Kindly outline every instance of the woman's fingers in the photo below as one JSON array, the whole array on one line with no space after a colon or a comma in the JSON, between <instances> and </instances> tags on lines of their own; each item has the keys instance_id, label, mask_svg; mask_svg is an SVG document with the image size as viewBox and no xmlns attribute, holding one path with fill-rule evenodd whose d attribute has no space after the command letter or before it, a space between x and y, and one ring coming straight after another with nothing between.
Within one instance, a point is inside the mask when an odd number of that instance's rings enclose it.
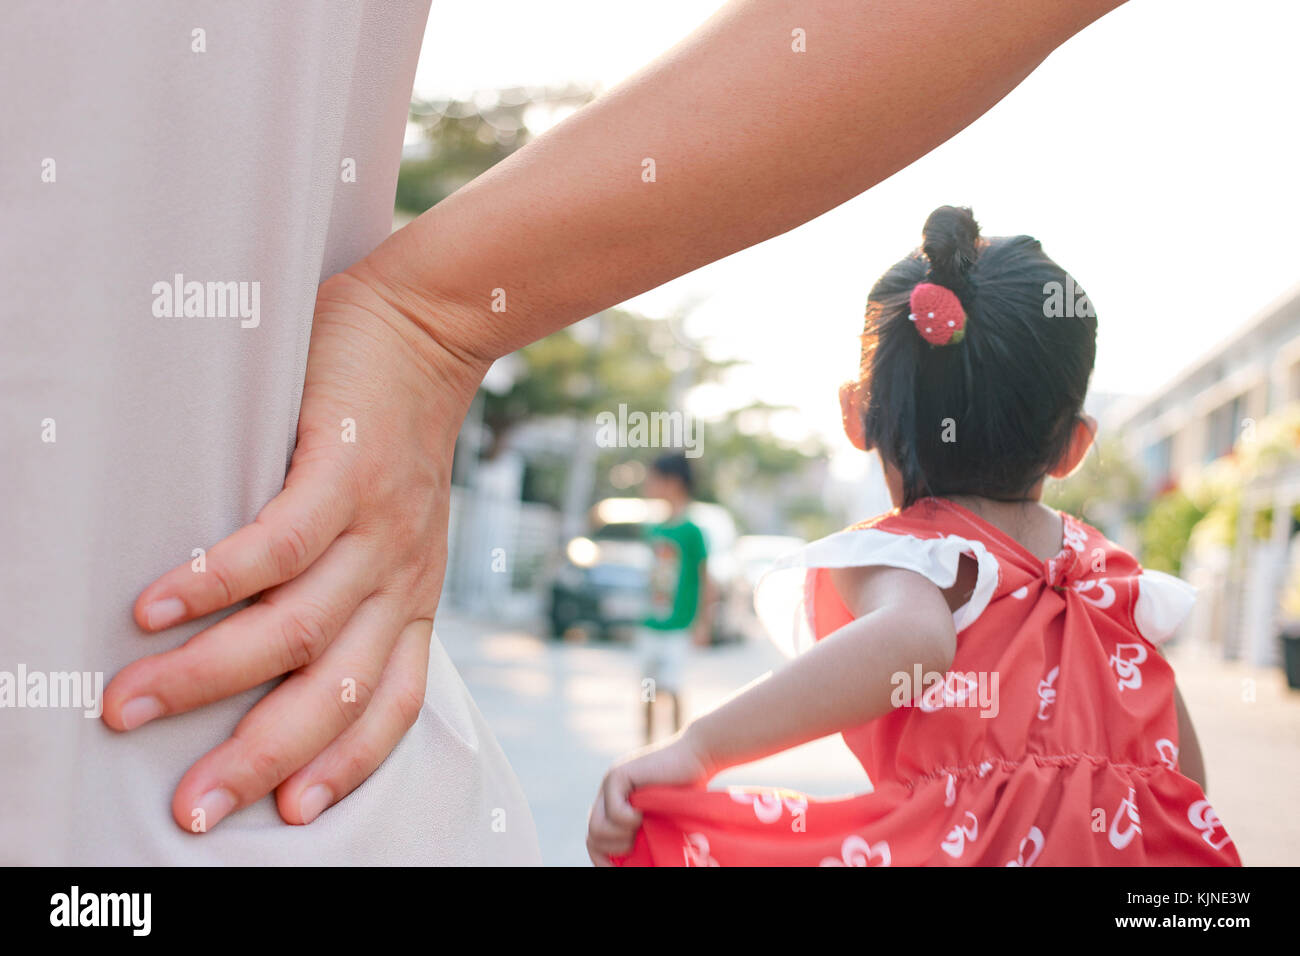
<instances>
[{"instance_id":1,"label":"woman's fingers","mask_svg":"<svg viewBox=\"0 0 1300 956\"><path fill-rule=\"evenodd\" d=\"M158 717L181 713L218 701L310 664L324 653L377 583L372 549L356 535L343 535L305 574L265 595L261 600L197 634L179 648L136 660L117 674L105 689L103 720L116 730L130 730Z\"/></svg>"},{"instance_id":2,"label":"woman's fingers","mask_svg":"<svg viewBox=\"0 0 1300 956\"><path fill-rule=\"evenodd\" d=\"M211 613L298 576L316 560L352 520L352 509L337 467L320 460L292 468L285 489L264 507L254 522L229 535L204 554L164 574L141 593L134 607L135 620L144 630L157 631Z\"/></svg>"},{"instance_id":3,"label":"woman's fingers","mask_svg":"<svg viewBox=\"0 0 1300 956\"><path fill-rule=\"evenodd\" d=\"M341 636L317 662L293 675L254 706L236 728L230 739L213 749L192 766L179 783L173 801L173 818L184 828L202 832L212 828L227 814L260 800L325 749L366 714L371 707L399 633L404 612L396 601L377 595L364 602Z\"/></svg>"},{"instance_id":4,"label":"woman's fingers","mask_svg":"<svg viewBox=\"0 0 1300 956\"><path fill-rule=\"evenodd\" d=\"M342 799L370 776L388 756L417 719L424 701L432 626L428 619L407 624L403 629L370 703L363 714L309 763L281 784L277 792L277 803L281 817L290 824L309 824L322 812Z\"/></svg>"}]
</instances>

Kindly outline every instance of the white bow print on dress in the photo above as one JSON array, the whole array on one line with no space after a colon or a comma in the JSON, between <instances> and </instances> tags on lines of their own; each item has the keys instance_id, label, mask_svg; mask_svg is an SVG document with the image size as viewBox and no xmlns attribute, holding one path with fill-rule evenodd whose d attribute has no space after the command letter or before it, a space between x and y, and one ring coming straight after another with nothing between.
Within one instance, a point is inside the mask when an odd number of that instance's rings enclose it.
<instances>
[{"instance_id":1,"label":"white bow print on dress","mask_svg":"<svg viewBox=\"0 0 1300 956\"><path fill-rule=\"evenodd\" d=\"M827 856L821 861L820 866L843 866L856 867L879 866L887 867L891 865L891 855L888 841L881 841L875 844L870 844L862 837L854 835L845 839L841 849L842 860Z\"/></svg>"},{"instance_id":2,"label":"white bow print on dress","mask_svg":"<svg viewBox=\"0 0 1300 956\"><path fill-rule=\"evenodd\" d=\"M1020 842L1017 860L1006 862L1005 867L1031 867L1041 853L1045 841L1042 831L1036 826L1031 826L1026 837ZM1026 856L1026 845L1032 848Z\"/></svg>"},{"instance_id":3,"label":"white bow print on dress","mask_svg":"<svg viewBox=\"0 0 1300 956\"><path fill-rule=\"evenodd\" d=\"M1169 738L1161 738L1155 742L1155 748L1158 756L1162 763L1170 770L1177 770L1177 761L1179 753L1179 749Z\"/></svg>"},{"instance_id":4,"label":"white bow print on dress","mask_svg":"<svg viewBox=\"0 0 1300 956\"><path fill-rule=\"evenodd\" d=\"M685 867L720 867L719 863L711 857L709 841L702 833L685 834L683 852Z\"/></svg>"},{"instance_id":5,"label":"white bow print on dress","mask_svg":"<svg viewBox=\"0 0 1300 956\"><path fill-rule=\"evenodd\" d=\"M965 817L968 822L964 826L960 824L954 826L949 832L946 838L941 845L941 849L953 858L960 858L964 852L967 840L975 840L978 836L978 820L974 813L966 810Z\"/></svg>"},{"instance_id":6,"label":"white bow print on dress","mask_svg":"<svg viewBox=\"0 0 1300 956\"><path fill-rule=\"evenodd\" d=\"M806 796L791 791L775 790L754 792L750 791L733 790L730 795L735 802L752 806L756 817L761 822L769 824L777 822L783 817L783 809L788 809L792 816L797 817L807 812L808 802Z\"/></svg>"},{"instance_id":7,"label":"white bow print on dress","mask_svg":"<svg viewBox=\"0 0 1300 956\"><path fill-rule=\"evenodd\" d=\"M1046 721L1050 716L1048 710L1055 702L1057 694L1054 684L1059 675L1060 667L1056 666L1049 671L1045 679L1039 682L1038 689L1039 705L1037 719Z\"/></svg>"},{"instance_id":8,"label":"white bow print on dress","mask_svg":"<svg viewBox=\"0 0 1300 956\"><path fill-rule=\"evenodd\" d=\"M1217 815L1207 800L1199 800L1189 806L1188 815L1189 822L1198 829L1202 831L1202 837L1206 843L1215 849L1220 850L1230 842L1230 838Z\"/></svg>"},{"instance_id":9,"label":"white bow print on dress","mask_svg":"<svg viewBox=\"0 0 1300 956\"><path fill-rule=\"evenodd\" d=\"M1116 644L1115 652L1108 660L1116 674L1118 687L1121 692L1126 688L1136 689L1142 687L1142 676L1140 667L1147 659L1147 649L1140 643L1132 644Z\"/></svg>"},{"instance_id":10,"label":"white bow print on dress","mask_svg":"<svg viewBox=\"0 0 1300 956\"><path fill-rule=\"evenodd\" d=\"M1113 587L1108 583L1107 579L1080 580L1074 584L1074 588L1081 598L1099 608L1109 608L1115 603L1116 593ZM1094 591L1100 592L1094 597Z\"/></svg>"},{"instance_id":11,"label":"white bow print on dress","mask_svg":"<svg viewBox=\"0 0 1300 956\"><path fill-rule=\"evenodd\" d=\"M1134 788L1129 788L1127 796L1123 799L1112 818L1109 830L1109 841L1116 850L1124 850L1141 831L1138 809L1136 804ZM1127 822L1124 829L1119 829L1121 822Z\"/></svg>"}]
</instances>

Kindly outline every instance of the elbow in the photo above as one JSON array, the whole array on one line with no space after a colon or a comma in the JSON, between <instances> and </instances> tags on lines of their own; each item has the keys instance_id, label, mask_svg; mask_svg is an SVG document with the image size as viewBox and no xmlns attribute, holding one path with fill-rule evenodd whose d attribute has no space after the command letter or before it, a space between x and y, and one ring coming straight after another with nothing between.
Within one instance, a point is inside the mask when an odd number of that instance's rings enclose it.
<instances>
[{"instance_id":1,"label":"elbow","mask_svg":"<svg viewBox=\"0 0 1300 956\"><path fill-rule=\"evenodd\" d=\"M924 646L932 661L928 668L941 672L946 672L951 668L956 652L956 631L951 614L945 612L941 621L931 627Z\"/></svg>"},{"instance_id":2,"label":"elbow","mask_svg":"<svg viewBox=\"0 0 1300 956\"><path fill-rule=\"evenodd\" d=\"M944 607L941 612L919 613L917 609L900 608L895 611L898 621L899 632L910 634L909 645L916 659L912 663L920 666L923 672L946 673L951 667L956 653L956 630L951 613Z\"/></svg>"}]
</instances>

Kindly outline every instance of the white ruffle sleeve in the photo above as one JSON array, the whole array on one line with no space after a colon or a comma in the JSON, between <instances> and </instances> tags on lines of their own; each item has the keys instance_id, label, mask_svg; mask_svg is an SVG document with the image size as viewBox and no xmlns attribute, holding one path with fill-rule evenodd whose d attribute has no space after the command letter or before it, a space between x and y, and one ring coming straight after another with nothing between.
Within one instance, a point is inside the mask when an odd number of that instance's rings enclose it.
<instances>
[{"instance_id":1,"label":"white ruffle sleeve","mask_svg":"<svg viewBox=\"0 0 1300 956\"><path fill-rule=\"evenodd\" d=\"M1191 612L1195 604L1197 590L1194 586L1179 578L1163 572L1147 569L1138 578L1138 595L1134 605L1134 621L1143 638L1155 645L1160 645L1169 639Z\"/></svg>"},{"instance_id":2,"label":"white ruffle sleeve","mask_svg":"<svg viewBox=\"0 0 1300 956\"><path fill-rule=\"evenodd\" d=\"M970 600L952 614L958 633L970 625L982 614L992 598L999 580L998 561L981 542L954 536L926 539L870 528L844 530L811 543L780 558L759 580L754 597L756 615L772 641L785 654L792 657L811 646L815 639L812 572L819 568L885 566L915 571L945 590L955 583L961 556L970 555L977 563L977 581Z\"/></svg>"}]
</instances>

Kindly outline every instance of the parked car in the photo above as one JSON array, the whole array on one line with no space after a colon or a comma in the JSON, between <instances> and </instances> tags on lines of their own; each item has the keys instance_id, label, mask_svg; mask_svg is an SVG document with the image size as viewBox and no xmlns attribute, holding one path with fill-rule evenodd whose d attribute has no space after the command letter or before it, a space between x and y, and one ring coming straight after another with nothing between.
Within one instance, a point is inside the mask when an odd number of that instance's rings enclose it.
<instances>
[{"instance_id":1,"label":"parked car","mask_svg":"<svg viewBox=\"0 0 1300 956\"><path fill-rule=\"evenodd\" d=\"M551 590L549 621L551 635L559 639L572 627L585 627L598 639L611 639L619 631L638 626L649 610L649 580L654 562L654 552L645 537L649 526L662 522L668 515L666 502L639 498L609 498L597 503L591 511L589 533L567 541ZM718 601L713 618L713 641L729 641L737 636L722 599L729 589L735 565L729 554L737 538L735 523L726 509L716 504L695 502L688 509L688 517L700 527L708 548L708 567Z\"/></svg>"}]
</instances>

